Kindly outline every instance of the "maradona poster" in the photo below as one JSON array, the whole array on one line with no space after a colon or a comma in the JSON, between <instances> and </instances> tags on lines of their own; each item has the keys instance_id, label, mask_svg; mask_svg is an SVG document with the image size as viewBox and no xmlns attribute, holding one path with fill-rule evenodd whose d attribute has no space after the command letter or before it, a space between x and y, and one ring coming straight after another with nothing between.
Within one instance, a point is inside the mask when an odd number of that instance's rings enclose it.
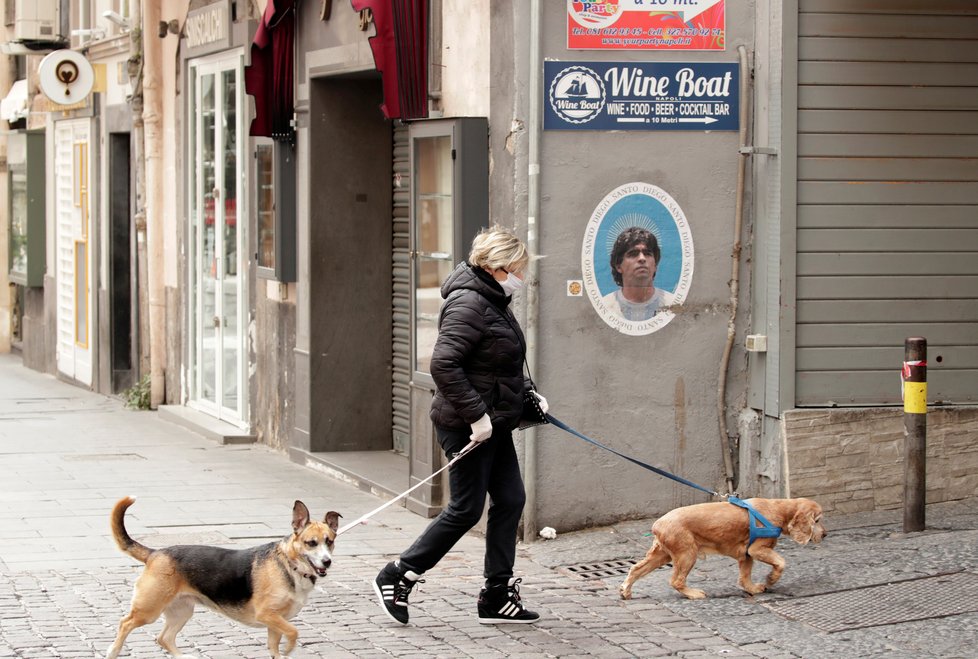
<instances>
[{"instance_id":1,"label":"maradona poster","mask_svg":"<svg viewBox=\"0 0 978 659\"><path fill-rule=\"evenodd\" d=\"M694 265L694 251L691 231L684 212L673 198L658 186L641 181L621 185L607 194L596 206L586 227L582 248L582 270L586 294L595 310L606 324L624 334L638 336L655 332L668 324L687 297L692 281Z\"/></svg>"}]
</instances>

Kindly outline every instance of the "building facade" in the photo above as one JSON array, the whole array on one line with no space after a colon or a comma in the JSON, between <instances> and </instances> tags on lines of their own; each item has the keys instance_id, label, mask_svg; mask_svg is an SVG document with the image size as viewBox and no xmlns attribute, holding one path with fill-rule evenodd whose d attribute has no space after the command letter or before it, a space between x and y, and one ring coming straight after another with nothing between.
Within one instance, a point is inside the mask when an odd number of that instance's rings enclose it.
<instances>
[{"instance_id":1,"label":"building facade","mask_svg":"<svg viewBox=\"0 0 978 659\"><path fill-rule=\"evenodd\" d=\"M107 393L120 393L147 376L160 412L229 441L260 441L307 465L388 495L405 490L444 464L427 414L434 388L428 369L444 276L466 255L473 233L492 222L515 228L538 256L515 307L528 338L528 368L557 418L616 449L718 491L816 497L830 510L853 511L900 506L902 487L901 370L904 338L924 335L930 344L929 501L971 497L978 486L978 412L978 204L975 77L978 11L961 2L905 2L897 9L870 0L716 1L652 12L621 3L364 0L307 3L186 0L105 3L71 10L67 44L104 73L80 107L63 110L27 84L32 111L11 128L44 139L44 257L40 285L15 284L6 310L26 364ZM525 532L547 525L564 530L654 514L703 499L695 491L646 473L549 425L516 434L528 493ZM625 300L614 253L617 237L632 227L654 237L658 309ZM448 495L438 478L406 502L418 514L436 514ZM36 69L40 55L12 54L8 84Z\"/></svg>"}]
</instances>

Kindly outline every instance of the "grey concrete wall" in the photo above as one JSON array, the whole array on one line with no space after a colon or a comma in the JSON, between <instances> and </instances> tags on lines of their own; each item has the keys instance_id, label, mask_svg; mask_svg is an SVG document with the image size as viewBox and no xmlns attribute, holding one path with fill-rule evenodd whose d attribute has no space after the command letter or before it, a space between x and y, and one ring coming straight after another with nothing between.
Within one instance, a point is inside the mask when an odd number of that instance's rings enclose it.
<instances>
[{"instance_id":1,"label":"grey concrete wall","mask_svg":"<svg viewBox=\"0 0 978 659\"><path fill-rule=\"evenodd\" d=\"M533 375L556 417L617 449L714 489L725 482L716 408L718 371L726 336L739 143L736 132L675 131L548 131L541 133L541 200L539 222L541 252L538 367ZM689 222L695 247L695 271L688 299L668 326L645 336L626 336L604 324L586 297L568 297L567 280L582 280L581 252L585 226L598 202L616 187L637 180L661 187L679 203ZM551 427L538 429L538 525L567 529L660 513L673 507L702 500L703 495L634 466ZM528 102L527 78L530 66L542 66L542 62L528 62L529 2L492 7L492 216L495 221L525 227ZM562 3L543 2L542 53L543 59L601 61L737 62L737 45L753 46L753 2L727 3L727 46L723 52L665 53L570 51L565 47L565 9ZM731 429L744 402L744 353L737 347L731 361L728 398ZM746 306L742 307L738 328L742 338ZM740 291L750 290L745 278Z\"/></svg>"},{"instance_id":2,"label":"grey concrete wall","mask_svg":"<svg viewBox=\"0 0 978 659\"><path fill-rule=\"evenodd\" d=\"M56 373L56 361L55 354L56 338L55 305L56 285L54 277L46 275L44 288L24 288L24 306L22 320L22 349L24 365L38 371L51 374Z\"/></svg>"},{"instance_id":3,"label":"grey concrete wall","mask_svg":"<svg viewBox=\"0 0 978 659\"><path fill-rule=\"evenodd\" d=\"M96 291L96 304L99 311L97 315L98 322L96 326L97 344L98 348L96 353L102 357L94 364L94 371L93 390L108 395L112 394L111 341L111 301L108 289L99 287Z\"/></svg>"},{"instance_id":4,"label":"grey concrete wall","mask_svg":"<svg viewBox=\"0 0 978 659\"><path fill-rule=\"evenodd\" d=\"M289 446L289 436L295 422L295 401L296 389L295 356L293 348L295 333L296 308L294 303L269 299L264 293L265 281L259 280L260 293L256 296L255 351L255 374L254 381L255 399L254 431L259 441L280 450L287 450Z\"/></svg>"},{"instance_id":5,"label":"grey concrete wall","mask_svg":"<svg viewBox=\"0 0 978 659\"><path fill-rule=\"evenodd\" d=\"M181 404L186 392L182 391L181 366L181 359L186 356L189 348L185 343L187 322L185 296L182 289L165 287L166 310L166 328L165 387L165 405Z\"/></svg>"},{"instance_id":6,"label":"grey concrete wall","mask_svg":"<svg viewBox=\"0 0 978 659\"><path fill-rule=\"evenodd\" d=\"M312 20L312 12L305 12L297 27L296 82L298 86L297 102L308 100L308 78L329 73L356 70L372 70L374 66L373 58L367 38L375 34L375 25L371 23L366 34L358 29L358 15L348 3L334 3L332 14L329 21Z\"/></svg>"},{"instance_id":7,"label":"grey concrete wall","mask_svg":"<svg viewBox=\"0 0 978 659\"><path fill-rule=\"evenodd\" d=\"M783 427L790 495L816 499L826 512L850 513L899 508L903 505L904 471L904 415L902 409L884 408L793 410L784 414ZM978 407L930 409L927 415L926 458L927 504L972 498L978 490Z\"/></svg>"}]
</instances>

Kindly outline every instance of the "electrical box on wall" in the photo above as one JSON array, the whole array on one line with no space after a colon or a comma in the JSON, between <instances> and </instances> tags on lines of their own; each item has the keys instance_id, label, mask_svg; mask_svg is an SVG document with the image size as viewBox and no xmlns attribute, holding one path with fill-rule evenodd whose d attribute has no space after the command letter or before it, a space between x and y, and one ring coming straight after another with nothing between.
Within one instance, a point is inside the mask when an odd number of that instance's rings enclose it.
<instances>
[{"instance_id":1,"label":"electrical box on wall","mask_svg":"<svg viewBox=\"0 0 978 659\"><path fill-rule=\"evenodd\" d=\"M42 42L46 43L63 41L63 37L60 33L60 0L15 0L14 40L20 42Z\"/></svg>"},{"instance_id":2,"label":"electrical box on wall","mask_svg":"<svg viewBox=\"0 0 978 659\"><path fill-rule=\"evenodd\" d=\"M751 334L753 335L747 335L745 343L746 352L762 353L767 352L767 335Z\"/></svg>"}]
</instances>

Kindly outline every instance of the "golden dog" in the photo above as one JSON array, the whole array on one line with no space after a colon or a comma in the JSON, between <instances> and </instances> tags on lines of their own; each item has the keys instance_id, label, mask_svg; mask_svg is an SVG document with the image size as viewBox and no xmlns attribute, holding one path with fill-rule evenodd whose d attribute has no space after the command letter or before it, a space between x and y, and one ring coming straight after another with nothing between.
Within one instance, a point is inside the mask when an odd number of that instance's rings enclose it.
<instances>
[{"instance_id":1,"label":"golden dog","mask_svg":"<svg viewBox=\"0 0 978 659\"><path fill-rule=\"evenodd\" d=\"M268 631L268 647L274 659L280 659L279 645L283 635L287 640L285 655L294 648L299 631L287 621L301 610L318 577L325 577L329 567L340 515L332 510L326 514L324 523L311 521L308 509L301 501L295 501L293 509L293 533L282 540L247 549L235 550L199 545L182 545L153 550L132 539L127 532L124 523L125 512L136 500L128 496L116 503L111 514L111 526L114 538L120 550L147 565L136 582L130 611L120 622L117 636L107 655L108 659L116 658L130 632L157 619L163 613L165 624L156 641L168 652L178 657L184 656L176 646L176 636L193 614L195 605L200 604L248 626L265 626Z\"/></svg>"},{"instance_id":2,"label":"golden dog","mask_svg":"<svg viewBox=\"0 0 978 659\"><path fill-rule=\"evenodd\" d=\"M773 550L779 538L759 538L748 549L749 517L747 510L727 502L716 502L688 506L672 510L654 523L652 529L655 539L645 558L631 568L619 591L622 599L630 599L634 582L667 563L673 563L670 585L686 597L692 599L706 598L704 591L686 586L686 580L699 555L722 554L736 559L739 564L739 587L751 594L761 593L780 579L787 562ZM747 501L774 526L779 527L797 543L819 542L828 534L821 522L822 510L817 502L804 498L786 499L751 498ZM773 566L764 584L752 582L751 575L754 559Z\"/></svg>"}]
</instances>

